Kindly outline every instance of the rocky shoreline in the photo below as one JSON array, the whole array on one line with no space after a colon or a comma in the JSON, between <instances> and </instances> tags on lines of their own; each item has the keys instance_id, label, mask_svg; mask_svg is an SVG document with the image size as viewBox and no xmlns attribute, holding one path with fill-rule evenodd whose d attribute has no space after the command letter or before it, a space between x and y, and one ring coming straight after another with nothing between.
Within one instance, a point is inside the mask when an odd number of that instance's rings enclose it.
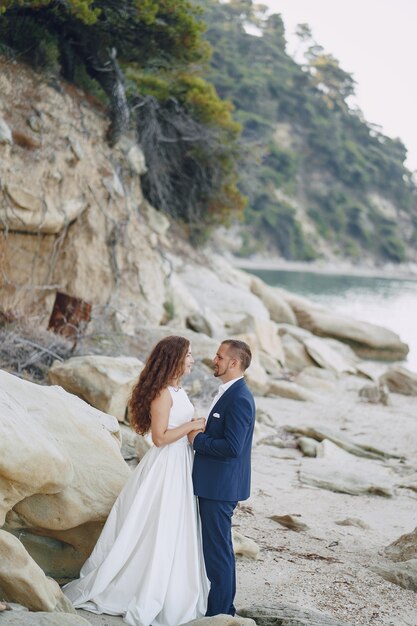
<instances>
[{"instance_id":1,"label":"rocky shoreline","mask_svg":"<svg viewBox=\"0 0 417 626\"><path fill-rule=\"evenodd\" d=\"M199 412L204 412L216 385L210 365L220 340L232 336L248 341L255 357L246 377L256 396L258 409L253 456L253 492L250 500L239 507L234 522L235 551L238 555L238 606L245 617L197 620L207 626L280 626L417 626L417 537L415 515L417 492L416 415L417 375L397 363L406 357L408 346L392 331L335 313L279 288L271 288L258 278L232 266L225 257L194 249L176 226L147 203L141 191L140 177L147 169L137 144L126 136L113 150L103 142L106 124L102 115L92 108L81 93L55 89L21 65L2 64L0 98L0 160L1 170L0 253L0 600L8 600L11 610L0 611L0 626L26 624L57 626L84 624L121 624L121 619L75 612L58 585L74 577L94 544L111 507L130 472L150 446L149 441L134 434L126 422L127 397L153 344L163 336L180 333L190 338L197 362L185 387ZM52 315L60 324L65 337L47 329ZM55 306L62 300L70 305L63 311ZM74 309L90 315L71 318Z\"/></svg>"},{"instance_id":2,"label":"rocky shoreline","mask_svg":"<svg viewBox=\"0 0 417 626\"><path fill-rule=\"evenodd\" d=\"M226 284L215 272L215 265L226 261L217 258L210 270L184 265L178 274L199 302L198 289L205 289L206 302L223 302L193 316L194 325L214 330L222 321L221 334L244 338L253 348L254 362L248 372L248 381L257 395L257 421L253 459L253 492L250 500L240 505L234 520L235 550L240 555L238 603L242 615L261 626L274 616L277 624L414 626L417 619L417 531L412 535L410 551L396 562L386 546L414 529L417 482L415 423L417 376L401 366L366 362L360 354L398 359L408 348L391 331L342 317L282 290L270 288L257 278L228 267ZM91 352L88 340L76 349L81 353L51 366L48 380L56 386L36 385L1 371L0 424L3 528L0 532L0 596L34 611L73 612L56 583L73 578L91 548L113 501L131 470L151 444L128 429L124 410L131 387L143 364L133 354L144 356L152 342L175 331L190 336L198 363L186 387L199 411L203 411L214 382L208 365L217 347L219 330L207 333L164 326L143 326L139 334L128 337L121 356ZM120 619L82 613L90 624L118 624ZM254 623L221 618L217 625ZM2 613L0 622L10 623L15 610ZM25 562L24 588L21 564Z\"/></svg>"}]
</instances>

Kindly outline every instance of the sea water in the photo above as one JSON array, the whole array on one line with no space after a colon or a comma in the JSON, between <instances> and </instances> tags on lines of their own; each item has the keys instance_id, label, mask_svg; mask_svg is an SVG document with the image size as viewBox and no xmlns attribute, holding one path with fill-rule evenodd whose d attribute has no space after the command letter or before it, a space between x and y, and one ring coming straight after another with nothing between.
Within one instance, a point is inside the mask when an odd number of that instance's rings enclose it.
<instances>
[{"instance_id":1,"label":"sea water","mask_svg":"<svg viewBox=\"0 0 417 626\"><path fill-rule=\"evenodd\" d=\"M403 341L409 345L410 350L407 360L403 363L410 369L417 372L417 280L348 275L318 273L307 271L269 270L256 270L250 269L249 271L258 276L268 284L281 287L298 295L306 297L312 301L336 312L342 313L357 319L379 325L389 329L397 333Z\"/></svg>"}]
</instances>

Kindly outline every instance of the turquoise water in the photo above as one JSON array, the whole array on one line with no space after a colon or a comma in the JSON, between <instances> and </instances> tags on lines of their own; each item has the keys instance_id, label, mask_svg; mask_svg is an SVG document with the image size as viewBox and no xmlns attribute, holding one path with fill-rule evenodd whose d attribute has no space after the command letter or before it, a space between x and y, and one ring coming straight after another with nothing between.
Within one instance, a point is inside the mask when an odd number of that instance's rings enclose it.
<instances>
[{"instance_id":1,"label":"turquoise water","mask_svg":"<svg viewBox=\"0 0 417 626\"><path fill-rule=\"evenodd\" d=\"M263 279L266 283L284 288L296 294L304 296L330 309L340 312L358 319L380 325L390 329L398 334L410 347L410 352L405 365L417 373L417 281L388 278L326 274L309 272L277 270L249 270L254 274Z\"/></svg>"}]
</instances>

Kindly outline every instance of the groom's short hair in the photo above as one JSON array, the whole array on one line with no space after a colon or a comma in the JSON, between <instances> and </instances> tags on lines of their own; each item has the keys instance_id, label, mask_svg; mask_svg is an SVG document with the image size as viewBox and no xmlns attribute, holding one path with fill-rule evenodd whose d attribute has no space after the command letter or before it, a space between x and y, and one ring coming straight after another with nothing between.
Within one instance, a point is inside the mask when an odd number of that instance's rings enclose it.
<instances>
[{"instance_id":1,"label":"groom's short hair","mask_svg":"<svg viewBox=\"0 0 417 626\"><path fill-rule=\"evenodd\" d=\"M239 361L241 366L242 371L244 371L250 366L252 355L249 345L243 341L239 340L231 339L227 339L222 342L222 345L226 345L228 349L228 354Z\"/></svg>"}]
</instances>

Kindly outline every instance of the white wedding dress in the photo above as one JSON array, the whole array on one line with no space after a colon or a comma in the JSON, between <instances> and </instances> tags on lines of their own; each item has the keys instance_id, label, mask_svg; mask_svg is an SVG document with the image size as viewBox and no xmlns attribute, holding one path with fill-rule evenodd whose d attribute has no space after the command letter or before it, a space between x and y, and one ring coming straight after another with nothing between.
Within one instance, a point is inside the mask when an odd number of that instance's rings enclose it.
<instances>
[{"instance_id":1,"label":"white wedding dress","mask_svg":"<svg viewBox=\"0 0 417 626\"><path fill-rule=\"evenodd\" d=\"M152 447L132 473L113 507L93 552L81 569L80 578L66 585L62 590L76 607L99 613L123 616L126 623L132 626L178 626L205 615L209 585L204 566L199 518L196 499L193 493L192 474L193 453L186 436L176 442L162 447ZM169 387L173 403L170 413L168 428L174 428L193 418L194 409L185 392Z\"/></svg>"}]
</instances>

